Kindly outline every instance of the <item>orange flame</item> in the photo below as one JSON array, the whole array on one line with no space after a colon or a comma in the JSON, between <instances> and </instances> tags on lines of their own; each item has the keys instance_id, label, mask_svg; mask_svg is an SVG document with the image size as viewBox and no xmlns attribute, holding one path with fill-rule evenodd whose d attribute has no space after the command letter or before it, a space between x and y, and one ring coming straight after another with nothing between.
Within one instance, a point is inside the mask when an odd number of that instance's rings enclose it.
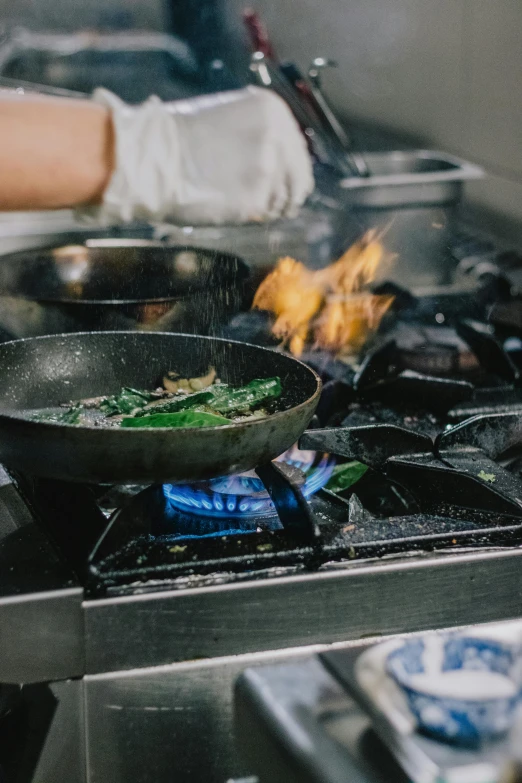
<instances>
[{"instance_id":1,"label":"orange flame","mask_svg":"<svg viewBox=\"0 0 522 783\"><path fill-rule=\"evenodd\" d=\"M385 259L385 251L375 232L371 230L346 251L340 259L323 270L311 271L300 262L288 257L282 258L276 267L261 283L254 297L253 307L274 312L275 319L272 329L274 335L282 340L294 355L301 355L307 343L336 352L351 353L359 351L370 334L375 331L393 300L392 296L376 295L362 289L373 280L380 265Z\"/></svg>"}]
</instances>

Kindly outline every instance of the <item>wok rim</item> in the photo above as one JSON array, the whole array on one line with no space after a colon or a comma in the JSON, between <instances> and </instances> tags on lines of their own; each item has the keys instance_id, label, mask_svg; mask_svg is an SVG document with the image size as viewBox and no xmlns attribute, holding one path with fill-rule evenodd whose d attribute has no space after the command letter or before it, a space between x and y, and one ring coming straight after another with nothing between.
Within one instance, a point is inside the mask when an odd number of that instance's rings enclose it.
<instances>
[{"instance_id":1,"label":"wok rim","mask_svg":"<svg viewBox=\"0 0 522 783\"><path fill-rule=\"evenodd\" d=\"M73 305L94 307L98 306L103 307L113 306L118 307L125 306L182 302L203 291L203 288L199 287L184 294L167 297L107 299L75 298L51 296L43 297L26 295L19 292L5 293L0 293L0 298L17 299L49 305ZM251 268L243 256L224 250L216 250L206 247L177 244L173 245L166 245L158 241L150 240L143 240L139 243L133 244L112 245L107 249L116 249L151 248L167 251L183 251L188 250L208 257L217 256L223 257L230 261L238 262L237 270L238 278L237 284L240 285L251 276ZM68 245L49 245L43 247L16 251L0 255L0 265L6 261L19 261L26 256L42 254L48 254L52 251L61 249ZM86 244L81 244L88 250L101 249L96 247L90 247ZM49 335L37 335L41 337Z\"/></svg>"},{"instance_id":2,"label":"wok rim","mask_svg":"<svg viewBox=\"0 0 522 783\"><path fill-rule=\"evenodd\" d=\"M203 430L216 432L221 431L231 431L238 427L251 429L264 423L268 420L277 421L291 411L296 412L308 407L318 399L322 390L322 382L320 376L313 369L297 358L284 354L280 354L290 361L294 362L310 373L315 382L315 391L299 404L252 421L232 422L227 425L208 427L193 427L173 428L169 427L139 428L113 427L104 428L97 426L74 425L60 422L38 421L7 413L0 408L0 419L27 425L35 425L44 432L56 433L61 431L119 433L129 433L123 437L135 436L137 431L146 437L153 437L155 432L174 433L179 437L182 432L189 434ZM241 341L204 335L199 335L177 332L135 331L126 330L74 332L48 335L43 335L7 341L0 344L0 354L3 346L53 339L71 339L77 337L111 335L127 335L135 337L139 335L160 335L164 337L181 337L237 345L260 351L264 353L275 353L274 349L264 347Z\"/></svg>"}]
</instances>

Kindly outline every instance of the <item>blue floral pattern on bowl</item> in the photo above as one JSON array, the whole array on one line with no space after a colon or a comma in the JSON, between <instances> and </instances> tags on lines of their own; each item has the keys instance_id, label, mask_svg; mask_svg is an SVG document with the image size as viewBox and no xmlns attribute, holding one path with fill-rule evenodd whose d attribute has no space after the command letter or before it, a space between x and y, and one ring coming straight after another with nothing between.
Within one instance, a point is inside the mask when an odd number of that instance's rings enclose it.
<instances>
[{"instance_id":1,"label":"blue floral pattern on bowl","mask_svg":"<svg viewBox=\"0 0 522 783\"><path fill-rule=\"evenodd\" d=\"M438 739L462 744L475 745L482 741L506 733L512 725L519 696L518 689L513 695L483 698L464 698L441 695L423 690L412 682L414 675L425 674L428 666L431 674L440 674L441 679L446 672L465 671L475 671L479 682L480 672L497 673L510 679L516 662L515 651L499 642L482 638L452 634L447 636L415 638L407 641L388 656L386 668L388 673L401 688L420 729Z\"/></svg>"}]
</instances>

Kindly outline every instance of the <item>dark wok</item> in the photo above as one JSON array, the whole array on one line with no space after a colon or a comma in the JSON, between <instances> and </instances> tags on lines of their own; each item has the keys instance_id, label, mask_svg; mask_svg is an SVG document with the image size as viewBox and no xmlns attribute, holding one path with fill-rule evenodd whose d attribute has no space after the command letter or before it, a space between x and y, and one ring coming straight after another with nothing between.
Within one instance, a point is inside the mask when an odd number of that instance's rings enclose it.
<instances>
[{"instance_id":1,"label":"dark wok","mask_svg":"<svg viewBox=\"0 0 522 783\"><path fill-rule=\"evenodd\" d=\"M120 332L99 332L49 336L0 344L0 463L24 473L72 481L100 483L145 483L201 479L249 470L274 458L291 446L306 428L314 413L320 394L320 380L312 370L293 358L251 345L207 337L160 333ZM277 403L278 412L262 419L215 428L189 429L140 429L81 427L26 420L19 415L22 410L55 406L68 401L118 392L122 386L153 389L166 370L172 369L189 378L204 374L210 364L215 366L222 381L240 386L257 377L280 376L284 393Z\"/></svg>"},{"instance_id":2,"label":"dark wok","mask_svg":"<svg viewBox=\"0 0 522 783\"><path fill-rule=\"evenodd\" d=\"M15 338L78 331L135 330L180 331L203 334L210 334L241 306L243 295L243 284L248 275L248 267L240 258L223 252L180 246L171 246L147 240L131 239L88 239L79 244L27 250L0 256L0 327Z\"/></svg>"}]
</instances>

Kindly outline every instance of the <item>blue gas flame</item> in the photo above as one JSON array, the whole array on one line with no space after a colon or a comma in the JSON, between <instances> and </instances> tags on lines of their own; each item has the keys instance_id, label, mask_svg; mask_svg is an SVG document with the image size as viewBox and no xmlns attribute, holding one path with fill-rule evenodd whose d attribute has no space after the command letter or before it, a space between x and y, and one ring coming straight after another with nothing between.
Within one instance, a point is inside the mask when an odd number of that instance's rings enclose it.
<instances>
[{"instance_id":1,"label":"blue gas flame","mask_svg":"<svg viewBox=\"0 0 522 783\"><path fill-rule=\"evenodd\" d=\"M261 481L254 472L216 479L209 482L200 482L189 485L165 484L163 488L164 494L170 505L179 510L201 516L240 518L272 516L276 514L274 505ZM305 473L306 479L301 489L303 496L308 499L326 484L332 473L335 462L329 455L323 455L318 464L314 466L315 453L309 452L301 452L296 447L278 459L298 468Z\"/></svg>"}]
</instances>

